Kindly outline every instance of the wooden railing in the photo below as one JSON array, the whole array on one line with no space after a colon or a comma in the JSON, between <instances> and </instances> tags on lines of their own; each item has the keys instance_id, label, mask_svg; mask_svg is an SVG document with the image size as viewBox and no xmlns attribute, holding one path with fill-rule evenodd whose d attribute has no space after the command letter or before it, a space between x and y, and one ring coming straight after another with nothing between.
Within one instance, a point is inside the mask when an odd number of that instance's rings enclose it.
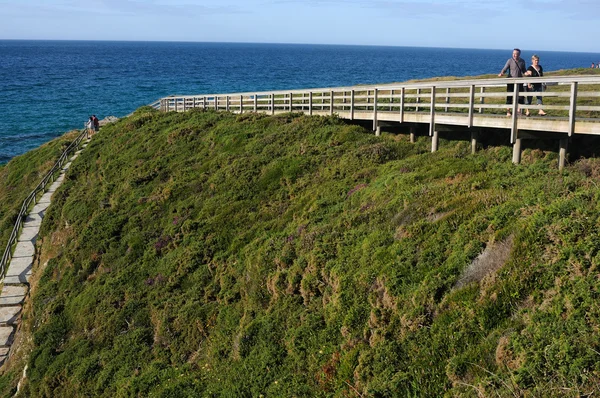
<instances>
[{"instance_id":1,"label":"wooden railing","mask_svg":"<svg viewBox=\"0 0 600 398\"><path fill-rule=\"evenodd\" d=\"M12 258L13 247L17 242L20 231L26 217L31 207L37 203L38 196L46 191L46 186L54 182L56 175L59 174L63 166L68 160L70 155L78 149L83 139L87 133L87 129L83 129L73 142L65 149L58 160L51 169L44 177L31 193L25 199L21 207L12 231L8 241L3 255L0 261L0 279L4 280L9 263Z\"/></svg>"},{"instance_id":2,"label":"wooden railing","mask_svg":"<svg viewBox=\"0 0 600 398\"><path fill-rule=\"evenodd\" d=\"M555 76L540 78L507 78L452 80L441 80L417 83L406 83L296 90L172 96L161 98L151 105L159 110L183 112L196 108L221 110L239 113L260 112L273 114L285 112L301 112L311 115L338 115L343 119L373 120L373 130L377 130L379 122L418 123L429 123L429 134L433 136L437 124L473 127L508 128L511 132L511 143L516 142L518 130L544 131L565 133L571 136L576 133L600 135L600 116L600 76ZM506 98L518 96L543 97L544 105L517 105L517 100L511 105L505 105ZM547 88L544 92L520 93L516 90L523 83L545 83ZM534 117L530 118L518 117L517 106L522 109L532 109ZM544 119L535 117L537 110L543 108L551 116ZM506 93L507 84L514 83L514 91ZM507 108L511 111L512 117L507 117Z\"/></svg>"}]
</instances>

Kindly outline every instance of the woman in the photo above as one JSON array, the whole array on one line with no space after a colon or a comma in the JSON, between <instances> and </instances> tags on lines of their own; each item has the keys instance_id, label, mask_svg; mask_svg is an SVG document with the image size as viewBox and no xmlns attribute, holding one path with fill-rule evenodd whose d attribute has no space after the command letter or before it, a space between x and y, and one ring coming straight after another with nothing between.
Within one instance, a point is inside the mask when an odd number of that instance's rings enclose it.
<instances>
[{"instance_id":1,"label":"woman","mask_svg":"<svg viewBox=\"0 0 600 398\"><path fill-rule=\"evenodd\" d=\"M524 76L543 77L543 69L541 65L539 65L539 56L533 55L531 59L532 63L524 74ZM543 92L543 83L529 83L527 86L527 91L532 92ZM536 96L538 105L542 105L543 101L541 96ZM532 96L527 96L527 103L529 106L532 102ZM539 113L540 116L544 116L547 114L540 108ZM526 110L526 116L530 115L529 109Z\"/></svg>"}]
</instances>

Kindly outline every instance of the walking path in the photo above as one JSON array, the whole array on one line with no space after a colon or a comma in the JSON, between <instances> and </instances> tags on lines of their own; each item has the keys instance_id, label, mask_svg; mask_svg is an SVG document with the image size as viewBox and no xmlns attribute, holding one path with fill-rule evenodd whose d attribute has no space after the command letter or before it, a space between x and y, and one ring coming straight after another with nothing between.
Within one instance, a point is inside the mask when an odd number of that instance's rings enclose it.
<instances>
[{"instance_id":1,"label":"walking path","mask_svg":"<svg viewBox=\"0 0 600 398\"><path fill-rule=\"evenodd\" d=\"M35 253L35 244L43 218L51 202L51 198L53 194L63 182L65 174L74 160L78 157L82 150L87 146L88 140L70 159L63 167L59 176L33 208L25 220L12 258L5 277L0 295L0 365L2 365L9 356L10 350L19 321L23 303L29 292L29 281L32 274L32 269Z\"/></svg>"}]
</instances>

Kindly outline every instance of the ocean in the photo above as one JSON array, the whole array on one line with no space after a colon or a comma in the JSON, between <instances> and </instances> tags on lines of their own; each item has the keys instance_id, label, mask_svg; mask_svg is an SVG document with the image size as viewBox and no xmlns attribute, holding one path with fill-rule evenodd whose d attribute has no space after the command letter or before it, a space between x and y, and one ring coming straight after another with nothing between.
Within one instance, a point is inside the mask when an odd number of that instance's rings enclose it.
<instances>
[{"instance_id":1,"label":"ocean","mask_svg":"<svg viewBox=\"0 0 600 398\"><path fill-rule=\"evenodd\" d=\"M171 94L202 94L344 86L359 84L387 83L439 76L473 76L500 72L513 49L500 50L293 44L74 41L36 41L0 40L0 165L15 157L73 129L80 129L91 114L95 114L101 119L107 116L125 116L139 107ZM545 71L586 67L600 60L600 54L523 50L522 56L528 64L532 54L537 53Z\"/></svg>"}]
</instances>

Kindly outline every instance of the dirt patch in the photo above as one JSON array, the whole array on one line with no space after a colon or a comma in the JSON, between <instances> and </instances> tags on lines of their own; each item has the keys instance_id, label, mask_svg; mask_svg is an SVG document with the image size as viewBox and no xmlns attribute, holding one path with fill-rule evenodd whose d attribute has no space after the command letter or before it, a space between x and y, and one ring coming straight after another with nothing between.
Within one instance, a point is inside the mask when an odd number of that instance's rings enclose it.
<instances>
[{"instance_id":1,"label":"dirt patch","mask_svg":"<svg viewBox=\"0 0 600 398\"><path fill-rule=\"evenodd\" d=\"M498 270L505 264L508 259L514 243L514 236L512 235L502 242L489 244L484 251L466 268L454 287L459 288L472 282L480 282L485 276Z\"/></svg>"}]
</instances>

